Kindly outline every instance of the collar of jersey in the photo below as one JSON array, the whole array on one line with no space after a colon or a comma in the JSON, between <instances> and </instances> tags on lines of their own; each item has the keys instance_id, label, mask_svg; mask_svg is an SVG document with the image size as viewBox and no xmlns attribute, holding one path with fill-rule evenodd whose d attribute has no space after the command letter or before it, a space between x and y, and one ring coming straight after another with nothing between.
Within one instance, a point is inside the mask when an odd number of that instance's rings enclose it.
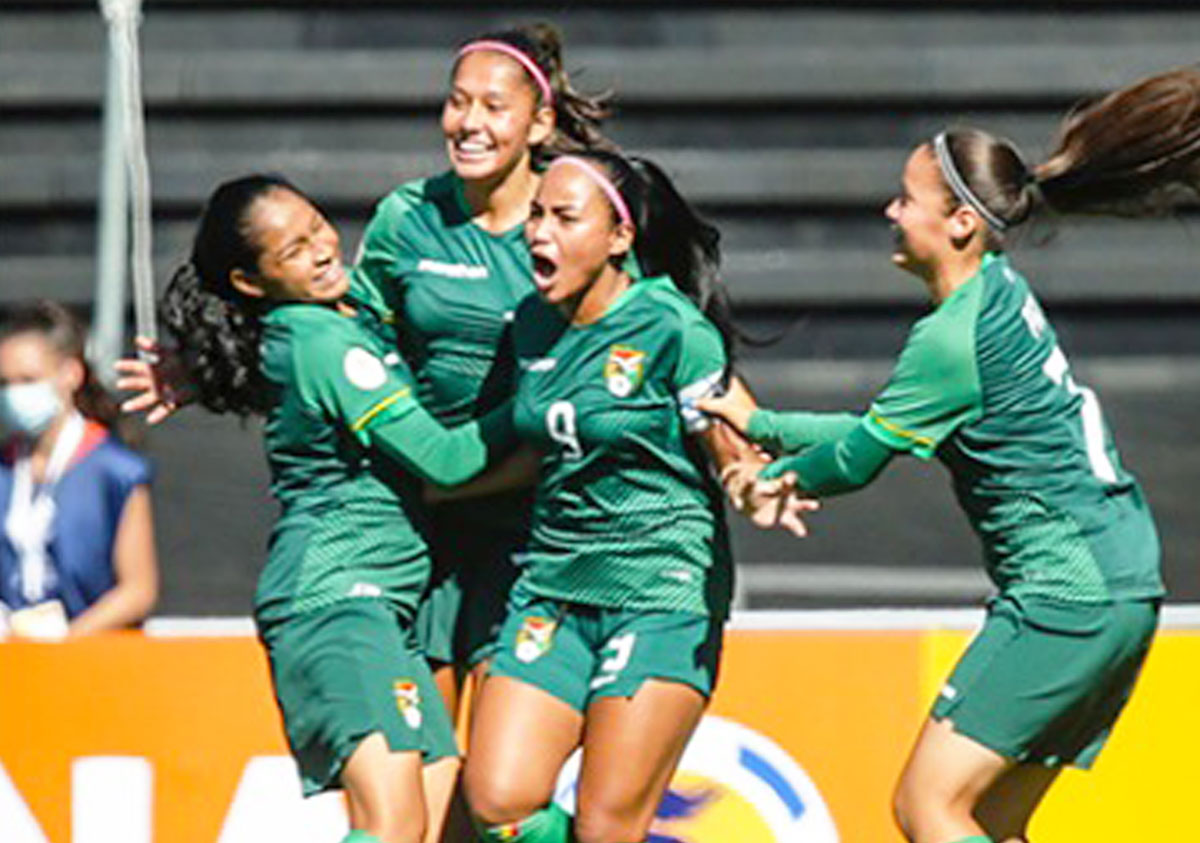
<instances>
[{"instance_id":1,"label":"collar of jersey","mask_svg":"<svg viewBox=\"0 0 1200 843\"><path fill-rule=\"evenodd\" d=\"M524 222L520 222L506 230L496 233L483 228L474 222L474 214L467 201L465 196L463 180L451 170L452 195L457 207L463 215L466 222L485 236L499 240L505 240L517 236L523 238Z\"/></svg>"},{"instance_id":2,"label":"collar of jersey","mask_svg":"<svg viewBox=\"0 0 1200 843\"><path fill-rule=\"evenodd\" d=\"M999 269L1007 265L1007 257L1002 253L990 251L983 254L980 267L971 277L957 288L945 299L940 302L934 310L939 310L955 299L959 298L963 291L972 287L994 267Z\"/></svg>"},{"instance_id":3,"label":"collar of jersey","mask_svg":"<svg viewBox=\"0 0 1200 843\"><path fill-rule=\"evenodd\" d=\"M650 278L633 279L629 287L620 294L617 298L599 318L586 324L580 325L571 324L570 327L575 330L583 330L603 322L652 289L659 288L674 288L674 283L669 276L658 276Z\"/></svg>"}]
</instances>

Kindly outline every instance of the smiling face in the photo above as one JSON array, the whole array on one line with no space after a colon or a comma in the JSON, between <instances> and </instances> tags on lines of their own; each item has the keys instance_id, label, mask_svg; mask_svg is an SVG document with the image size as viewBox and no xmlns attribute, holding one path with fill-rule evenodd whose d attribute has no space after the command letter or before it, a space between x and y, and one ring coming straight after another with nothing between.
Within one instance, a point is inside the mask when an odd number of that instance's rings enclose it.
<instances>
[{"instance_id":1,"label":"smiling face","mask_svg":"<svg viewBox=\"0 0 1200 843\"><path fill-rule=\"evenodd\" d=\"M922 144L911 153L904 169L900 193L888 204L885 213L893 225L896 240L891 262L900 268L926 279L932 278L945 256L951 253L953 241L958 231L954 217L955 207L949 196L933 151L928 144Z\"/></svg>"},{"instance_id":2,"label":"smiling face","mask_svg":"<svg viewBox=\"0 0 1200 843\"><path fill-rule=\"evenodd\" d=\"M605 269L614 266L614 258L626 254L632 246L633 232L630 225L616 222L611 202L590 175L575 165L564 163L550 168L542 180L525 227L525 235L533 258L535 283L544 300L552 304L562 304L581 298Z\"/></svg>"},{"instance_id":3,"label":"smiling face","mask_svg":"<svg viewBox=\"0 0 1200 843\"><path fill-rule=\"evenodd\" d=\"M528 167L531 147L546 142L553 127L553 110L538 105L538 94L527 72L516 60L498 52L482 50L465 54L456 65L450 92L443 107L441 122L450 162L457 175L466 181L500 181L519 166Z\"/></svg>"},{"instance_id":4,"label":"smiling face","mask_svg":"<svg viewBox=\"0 0 1200 843\"><path fill-rule=\"evenodd\" d=\"M248 237L258 250L258 265L254 273L234 268L229 281L241 292L252 297L274 300L328 303L338 301L349 289L349 280L344 268L338 235L325 217L306 199L286 188L276 188L254 200L247 213Z\"/></svg>"}]
</instances>

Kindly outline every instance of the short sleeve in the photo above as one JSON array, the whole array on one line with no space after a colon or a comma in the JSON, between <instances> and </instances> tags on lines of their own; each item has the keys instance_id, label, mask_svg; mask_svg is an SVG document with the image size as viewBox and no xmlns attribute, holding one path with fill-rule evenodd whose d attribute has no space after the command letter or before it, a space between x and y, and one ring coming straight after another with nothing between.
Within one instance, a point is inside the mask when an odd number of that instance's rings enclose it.
<instances>
[{"instance_id":1,"label":"short sleeve","mask_svg":"<svg viewBox=\"0 0 1200 843\"><path fill-rule=\"evenodd\" d=\"M304 340L294 344L294 373L300 393L323 414L341 423L365 445L370 441L366 431L372 426L401 418L417 407L412 376L399 354L390 351L381 354L377 345L349 319L335 317L309 331Z\"/></svg>"},{"instance_id":2,"label":"short sleeve","mask_svg":"<svg viewBox=\"0 0 1200 843\"><path fill-rule=\"evenodd\" d=\"M924 459L932 458L940 445L961 425L979 417L982 399L974 348L974 321L969 318L954 319L957 314L940 312L917 323L910 335L888 384L872 405L864 422L866 430L892 450L909 453Z\"/></svg>"},{"instance_id":3,"label":"short sleeve","mask_svg":"<svg viewBox=\"0 0 1200 843\"><path fill-rule=\"evenodd\" d=\"M716 396L723 392L724 375L728 361L721 335L713 324L698 313L684 317L680 346L680 354L675 371L675 387L682 417L685 427L691 433L701 432L709 427L710 419L695 407L695 402L700 399Z\"/></svg>"}]
</instances>

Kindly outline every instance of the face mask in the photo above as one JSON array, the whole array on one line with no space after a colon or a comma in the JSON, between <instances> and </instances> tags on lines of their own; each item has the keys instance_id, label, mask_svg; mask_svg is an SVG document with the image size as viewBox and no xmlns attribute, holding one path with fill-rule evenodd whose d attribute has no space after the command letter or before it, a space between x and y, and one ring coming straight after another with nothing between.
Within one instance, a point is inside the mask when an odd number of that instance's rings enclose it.
<instances>
[{"instance_id":1,"label":"face mask","mask_svg":"<svg viewBox=\"0 0 1200 843\"><path fill-rule=\"evenodd\" d=\"M62 409L62 404L56 391L49 381L39 381L31 383L15 384L0 388L0 420L11 430L32 436L38 435L47 429Z\"/></svg>"}]
</instances>

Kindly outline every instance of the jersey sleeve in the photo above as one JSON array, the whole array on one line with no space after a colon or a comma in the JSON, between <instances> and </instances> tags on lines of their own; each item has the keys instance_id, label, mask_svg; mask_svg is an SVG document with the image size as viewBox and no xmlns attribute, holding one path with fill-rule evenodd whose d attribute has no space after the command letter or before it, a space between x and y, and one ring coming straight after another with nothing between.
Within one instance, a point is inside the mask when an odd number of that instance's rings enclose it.
<instances>
[{"instance_id":1,"label":"jersey sleeve","mask_svg":"<svg viewBox=\"0 0 1200 843\"><path fill-rule=\"evenodd\" d=\"M747 438L775 453L793 453L807 447L840 439L860 424L861 417L852 413L787 412L766 410L759 408L751 414L746 433Z\"/></svg>"},{"instance_id":2,"label":"jersey sleeve","mask_svg":"<svg viewBox=\"0 0 1200 843\"><path fill-rule=\"evenodd\" d=\"M674 383L681 416L686 430L691 433L702 432L710 426L711 420L694 405L697 400L720 395L724 390L724 376L728 361L721 335L713 325L699 313L683 318L680 351L674 374Z\"/></svg>"},{"instance_id":3,"label":"jersey sleeve","mask_svg":"<svg viewBox=\"0 0 1200 843\"><path fill-rule=\"evenodd\" d=\"M419 408L415 398L411 373L397 354L380 355L376 347L356 330L350 320L335 317L307 327L305 339L293 345L294 362L293 369L299 390L308 402L329 418L342 425L365 446L369 445L369 428L401 418Z\"/></svg>"},{"instance_id":4,"label":"jersey sleeve","mask_svg":"<svg viewBox=\"0 0 1200 843\"><path fill-rule=\"evenodd\" d=\"M800 489L822 497L843 494L854 491L870 483L884 468L896 452L881 442L867 431L865 421L847 430L839 439L826 441L802 451L798 454L779 458L763 469L760 476L765 479L773 479L789 472L797 474Z\"/></svg>"},{"instance_id":5,"label":"jersey sleeve","mask_svg":"<svg viewBox=\"0 0 1200 843\"><path fill-rule=\"evenodd\" d=\"M511 400L480 419L447 429L420 407L399 419L372 426L370 430L372 445L416 475L429 482L445 486L457 485L467 481L513 448L516 441L512 418Z\"/></svg>"},{"instance_id":6,"label":"jersey sleeve","mask_svg":"<svg viewBox=\"0 0 1200 843\"><path fill-rule=\"evenodd\" d=\"M883 391L872 404L865 420L865 429L890 449L928 459L934 456L939 446L960 426L979 417L982 409L982 398L974 347L974 321L959 314L939 312L917 323L910 335L890 379Z\"/></svg>"}]
</instances>

